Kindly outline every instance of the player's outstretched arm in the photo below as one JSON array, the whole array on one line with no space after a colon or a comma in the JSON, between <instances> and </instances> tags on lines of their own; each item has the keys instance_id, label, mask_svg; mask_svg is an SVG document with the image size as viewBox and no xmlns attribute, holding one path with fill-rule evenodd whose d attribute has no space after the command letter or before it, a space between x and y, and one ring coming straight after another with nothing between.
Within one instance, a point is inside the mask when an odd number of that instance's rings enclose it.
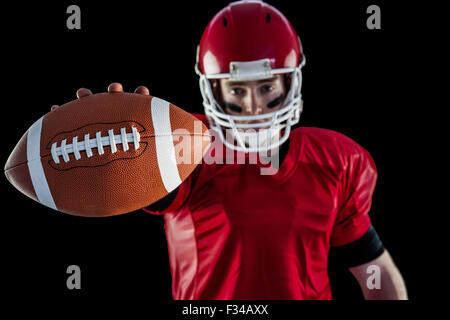
<instances>
[{"instance_id":1,"label":"player's outstretched arm","mask_svg":"<svg viewBox=\"0 0 450 320\"><path fill-rule=\"evenodd\" d=\"M384 253L374 260L359 266L348 268L358 281L362 290L364 296L366 300L406 300L408 299L406 287L402 276L387 250L385 250ZM374 278L379 276L379 282Z\"/></svg>"}]
</instances>

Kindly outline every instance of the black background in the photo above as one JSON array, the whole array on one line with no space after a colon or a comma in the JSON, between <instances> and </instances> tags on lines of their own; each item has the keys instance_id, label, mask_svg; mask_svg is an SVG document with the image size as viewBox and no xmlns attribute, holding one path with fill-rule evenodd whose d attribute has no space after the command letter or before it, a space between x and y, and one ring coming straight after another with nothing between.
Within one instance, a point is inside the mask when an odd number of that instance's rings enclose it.
<instances>
[{"instance_id":1,"label":"black background","mask_svg":"<svg viewBox=\"0 0 450 320\"><path fill-rule=\"evenodd\" d=\"M423 230L418 229L418 220L426 205L423 200L425 186L419 183L425 172L416 169L420 164L415 146L424 142L415 121L419 111L413 97L417 89L416 73L412 66L417 64L419 47L412 39L423 37L417 24L411 24L411 10L417 8L407 2L367 1L271 1L291 22L301 38L307 62L303 70L303 86L304 110L300 125L333 129L349 136L369 151L375 160L379 175L371 213L373 224L400 270L407 284L410 300L430 299L422 266L430 254L421 250ZM76 90L81 87L89 88L94 92L104 92L110 82L122 82L125 91L132 91L139 85L146 85L152 94L169 101L191 112L202 112L201 97L194 68L196 49L203 31L209 21L228 1L99 2L76 1L56 3L20 3L4 5L2 28L4 76L8 83L3 94L10 98L3 107L3 163L28 127L55 104L62 104L74 99ZM171 307L171 282L163 218L139 211L111 218L93 219L70 216L48 209L19 193L5 179L1 179L4 201L2 223L4 276L11 296L56 297L68 302L85 297L94 300L106 296L143 298L153 307L160 305ZM361 295L357 283L348 272L341 271L330 274L336 300L361 300ZM66 268L72 264L79 265L82 272L82 290L72 292L66 288ZM75 3L81 7L81 30L67 30L66 25L66 7ZM372 4L380 5L382 30L366 29L366 7Z\"/></svg>"}]
</instances>

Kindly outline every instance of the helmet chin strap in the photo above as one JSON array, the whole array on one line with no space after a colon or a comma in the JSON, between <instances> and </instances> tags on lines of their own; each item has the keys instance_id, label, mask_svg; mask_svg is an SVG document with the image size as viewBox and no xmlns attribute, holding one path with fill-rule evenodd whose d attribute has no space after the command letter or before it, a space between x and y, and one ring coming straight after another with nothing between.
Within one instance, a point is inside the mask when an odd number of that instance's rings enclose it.
<instances>
[{"instance_id":1,"label":"helmet chin strap","mask_svg":"<svg viewBox=\"0 0 450 320\"><path fill-rule=\"evenodd\" d=\"M274 141L279 139L279 135L280 131L271 128L269 129L261 129L255 132L252 132L248 133L249 137L249 143L250 148L264 149L269 147Z\"/></svg>"},{"instance_id":2,"label":"helmet chin strap","mask_svg":"<svg viewBox=\"0 0 450 320\"><path fill-rule=\"evenodd\" d=\"M253 150L264 150L269 149L272 144L277 142L280 138L281 130L276 126L272 126L271 128L257 129L239 129L238 132L232 131L230 137L241 145ZM233 141L229 141L229 142L234 144Z\"/></svg>"}]
</instances>

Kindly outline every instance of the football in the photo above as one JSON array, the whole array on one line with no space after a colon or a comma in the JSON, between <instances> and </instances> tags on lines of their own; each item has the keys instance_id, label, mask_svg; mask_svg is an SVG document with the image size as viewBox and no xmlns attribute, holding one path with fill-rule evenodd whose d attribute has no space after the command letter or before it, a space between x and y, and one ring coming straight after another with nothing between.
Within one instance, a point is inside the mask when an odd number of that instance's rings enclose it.
<instances>
[{"instance_id":1,"label":"football","mask_svg":"<svg viewBox=\"0 0 450 320\"><path fill-rule=\"evenodd\" d=\"M73 215L95 217L110 216L130 212L146 206L162 198L184 181L201 161L210 144L210 137L207 127L199 120L189 113L157 97L131 93L101 93L84 97L67 103L47 113L32 125L19 141L9 157L4 168L6 176L10 183L27 196L55 210Z\"/></svg>"}]
</instances>

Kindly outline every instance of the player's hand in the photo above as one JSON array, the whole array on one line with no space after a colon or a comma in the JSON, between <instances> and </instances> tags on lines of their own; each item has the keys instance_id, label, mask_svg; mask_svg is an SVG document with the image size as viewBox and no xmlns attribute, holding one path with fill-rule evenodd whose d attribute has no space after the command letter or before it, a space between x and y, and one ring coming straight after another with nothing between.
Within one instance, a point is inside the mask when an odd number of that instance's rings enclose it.
<instances>
[{"instance_id":1,"label":"player's hand","mask_svg":"<svg viewBox=\"0 0 450 320\"><path fill-rule=\"evenodd\" d=\"M119 83L111 83L108 87L108 89L107 89L109 93L123 93L123 86ZM92 94L91 90L85 88L81 88L76 91L76 95L78 99L80 99L87 96L92 95ZM149 95L149 91L147 87L144 86L140 86L135 89L134 93L145 95ZM59 107L59 105L53 105L50 110L53 110Z\"/></svg>"}]
</instances>

